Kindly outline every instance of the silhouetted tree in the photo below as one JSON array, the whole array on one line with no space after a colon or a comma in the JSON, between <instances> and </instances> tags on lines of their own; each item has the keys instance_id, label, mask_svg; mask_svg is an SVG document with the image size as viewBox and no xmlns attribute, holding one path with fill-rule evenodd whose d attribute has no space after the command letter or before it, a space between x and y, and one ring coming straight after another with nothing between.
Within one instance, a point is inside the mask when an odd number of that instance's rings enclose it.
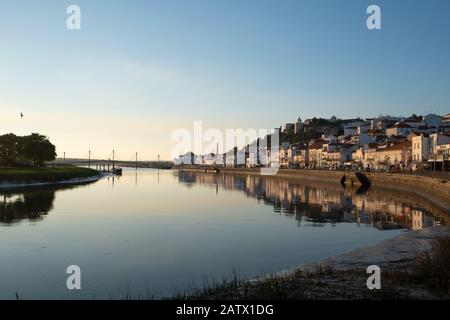
<instances>
[{"instance_id":1,"label":"silhouetted tree","mask_svg":"<svg viewBox=\"0 0 450 320\"><path fill-rule=\"evenodd\" d=\"M13 134L8 134L0 136L0 164L5 165L27 164L42 165L47 161L51 161L55 159L56 156L55 147L45 136L34 133L30 135L21 137Z\"/></svg>"},{"instance_id":2,"label":"silhouetted tree","mask_svg":"<svg viewBox=\"0 0 450 320\"><path fill-rule=\"evenodd\" d=\"M55 159L56 155L55 146L45 136L34 133L32 134L21 138L22 140L20 144L20 154L26 159L32 161L36 165L43 165L47 161L51 161Z\"/></svg>"},{"instance_id":3,"label":"silhouetted tree","mask_svg":"<svg viewBox=\"0 0 450 320\"><path fill-rule=\"evenodd\" d=\"M15 135L11 133L12 134L8 134L0 136L0 164L5 165L10 165L14 164L17 160L19 151L18 152L20 138Z\"/></svg>"}]
</instances>

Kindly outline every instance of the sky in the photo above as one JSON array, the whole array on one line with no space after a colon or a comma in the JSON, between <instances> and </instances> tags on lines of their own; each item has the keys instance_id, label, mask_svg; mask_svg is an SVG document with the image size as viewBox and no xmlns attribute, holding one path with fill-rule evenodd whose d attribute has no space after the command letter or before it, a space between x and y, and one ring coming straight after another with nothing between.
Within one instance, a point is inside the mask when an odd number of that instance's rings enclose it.
<instances>
[{"instance_id":1,"label":"sky","mask_svg":"<svg viewBox=\"0 0 450 320\"><path fill-rule=\"evenodd\" d=\"M203 121L204 128L271 128L302 118L337 116L343 118L434 113L443 114L450 112L450 1L312 0L135 0L131 1L81 0L3 0L0 5L0 134L12 132L21 135L37 132L47 135L56 146L59 157L66 151L66 157L86 157L90 149L96 158L107 158L114 148L120 160L132 160L137 151L141 160L169 159L175 143L171 139L172 131L181 128L192 130L194 121ZM368 30L366 7L376 3L381 9L382 30ZM81 8L81 30L68 30L66 9L73 3Z\"/></svg>"}]
</instances>

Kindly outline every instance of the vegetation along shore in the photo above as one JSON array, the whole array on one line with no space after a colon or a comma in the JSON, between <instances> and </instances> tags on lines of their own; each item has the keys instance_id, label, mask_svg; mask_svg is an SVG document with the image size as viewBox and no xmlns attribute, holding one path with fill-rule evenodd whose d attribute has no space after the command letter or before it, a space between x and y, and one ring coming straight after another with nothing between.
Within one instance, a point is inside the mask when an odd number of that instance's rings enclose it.
<instances>
[{"instance_id":1,"label":"vegetation along shore","mask_svg":"<svg viewBox=\"0 0 450 320\"><path fill-rule=\"evenodd\" d=\"M450 263L450 227L444 226L404 232L400 236L384 241L373 246L359 249L329 258L323 261L302 265L283 272L274 273L250 280L237 274L221 282L209 282L205 286L188 290L180 294L175 298L194 299L316 299L450 299L450 275L448 267ZM448 221L450 216L450 182L444 179L404 174L380 173L365 173L370 185L364 192L369 197L374 193L401 195L400 199L428 209L444 221ZM352 188L347 185L343 186L341 182L343 176L351 177L352 172L344 171L281 169L277 174L267 178L297 181L312 181L329 185L339 188ZM382 290L367 290L366 283L368 275L366 269L368 265L379 265L382 271ZM216 174L260 175L259 169L243 168L221 168ZM205 168L191 167L178 167L183 171L205 171ZM357 184L354 189L359 189Z\"/></svg>"},{"instance_id":2,"label":"vegetation along shore","mask_svg":"<svg viewBox=\"0 0 450 320\"><path fill-rule=\"evenodd\" d=\"M37 183L54 183L76 179L82 179L100 176L99 172L93 169L70 166L66 166L62 167L57 167L53 168L49 167L42 167L38 168L30 167L0 167L0 184L7 184L30 183L28 184Z\"/></svg>"},{"instance_id":3,"label":"vegetation along shore","mask_svg":"<svg viewBox=\"0 0 450 320\"><path fill-rule=\"evenodd\" d=\"M100 177L100 173L96 170L66 165L66 166L49 167L44 164L55 160L56 155L55 146L51 143L47 137L36 133L26 136L19 136L12 134L0 135L0 187L7 187L34 184L68 182L81 182L87 179L92 179L96 177Z\"/></svg>"},{"instance_id":4,"label":"vegetation along shore","mask_svg":"<svg viewBox=\"0 0 450 320\"><path fill-rule=\"evenodd\" d=\"M302 265L288 271L276 273L249 280L235 273L232 279L226 279L221 282L208 282L202 287L195 287L180 293L174 298L192 300L204 299L213 300L217 299L234 300L248 299L253 300L281 300L292 299L296 300L351 299L377 300L388 299L450 299L450 271L448 267L450 260L450 235L448 226L438 227L406 232L395 238L381 242L373 246L359 249L333 257L321 262ZM379 265L381 272L381 290L369 290L366 285L368 276L367 267L371 265Z\"/></svg>"}]
</instances>

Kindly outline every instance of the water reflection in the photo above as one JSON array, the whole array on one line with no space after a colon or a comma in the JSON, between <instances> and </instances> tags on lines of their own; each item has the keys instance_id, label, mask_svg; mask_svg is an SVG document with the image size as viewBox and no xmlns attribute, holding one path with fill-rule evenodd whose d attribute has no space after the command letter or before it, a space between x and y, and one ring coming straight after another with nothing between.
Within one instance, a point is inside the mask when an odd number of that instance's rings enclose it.
<instances>
[{"instance_id":1,"label":"water reflection","mask_svg":"<svg viewBox=\"0 0 450 320\"><path fill-rule=\"evenodd\" d=\"M219 174L181 171L175 173L179 181L188 186L194 186L195 184L208 185L215 188L217 193L221 189L242 191L248 196L273 207L275 212L291 217L297 221L300 227L305 222L309 225L322 226L326 223L354 223L371 226L380 230L401 229L408 229L417 230L427 227L432 227L446 222L440 218L437 208L428 207L428 204L417 204L401 199L407 195L394 194L389 191L371 189L367 190L353 189L344 189L338 184L332 184L314 181L313 182L248 175Z\"/></svg>"},{"instance_id":2,"label":"water reflection","mask_svg":"<svg viewBox=\"0 0 450 320\"><path fill-rule=\"evenodd\" d=\"M20 222L21 220L37 221L41 220L52 210L56 192L62 190L69 190L77 187L86 185L92 183L90 182L72 186L67 185L43 186L27 188L4 189L0 190L0 224L6 224L8 225Z\"/></svg>"},{"instance_id":3,"label":"water reflection","mask_svg":"<svg viewBox=\"0 0 450 320\"><path fill-rule=\"evenodd\" d=\"M0 289L0 298L15 298L15 292L28 299L90 299L94 298L106 299L119 296L131 288L136 294L150 292L159 295L169 295L193 284L201 286L205 279L221 279L235 270L248 277L281 270L303 263L319 261L333 255L368 246L399 235L407 227L417 229L436 223L427 212L438 212L425 204L417 204L405 194L368 190L365 195L356 195L354 191L342 188L340 184L333 185L318 182L308 183L255 176L193 173L147 169L125 169L122 176L105 178L87 187L78 187L66 192L69 186L41 187L32 189L0 190ZM67 265L78 264L89 277L82 290L67 291L64 275ZM32 220L39 223L23 223Z\"/></svg>"}]
</instances>

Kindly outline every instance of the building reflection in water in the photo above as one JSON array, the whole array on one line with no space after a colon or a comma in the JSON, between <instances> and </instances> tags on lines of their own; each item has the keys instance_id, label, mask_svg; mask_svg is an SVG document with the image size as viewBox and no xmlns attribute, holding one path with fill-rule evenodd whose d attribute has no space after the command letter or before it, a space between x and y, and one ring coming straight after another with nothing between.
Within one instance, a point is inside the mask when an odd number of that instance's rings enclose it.
<instances>
[{"instance_id":1,"label":"building reflection in water","mask_svg":"<svg viewBox=\"0 0 450 320\"><path fill-rule=\"evenodd\" d=\"M312 223L319 226L325 223L343 223L348 222L371 226L381 230L396 229L408 229L417 230L438 225L443 222L433 216L430 211L423 208L415 207L408 203L371 190L366 194L352 190L345 190L339 185L329 184L321 182L311 182L264 177L252 175L238 175L180 171L176 172L179 182L191 187L196 184L209 185L217 189L241 190L249 197L255 198L267 205L273 206L275 212L291 217L298 221L299 227L302 222Z\"/></svg>"}]
</instances>

